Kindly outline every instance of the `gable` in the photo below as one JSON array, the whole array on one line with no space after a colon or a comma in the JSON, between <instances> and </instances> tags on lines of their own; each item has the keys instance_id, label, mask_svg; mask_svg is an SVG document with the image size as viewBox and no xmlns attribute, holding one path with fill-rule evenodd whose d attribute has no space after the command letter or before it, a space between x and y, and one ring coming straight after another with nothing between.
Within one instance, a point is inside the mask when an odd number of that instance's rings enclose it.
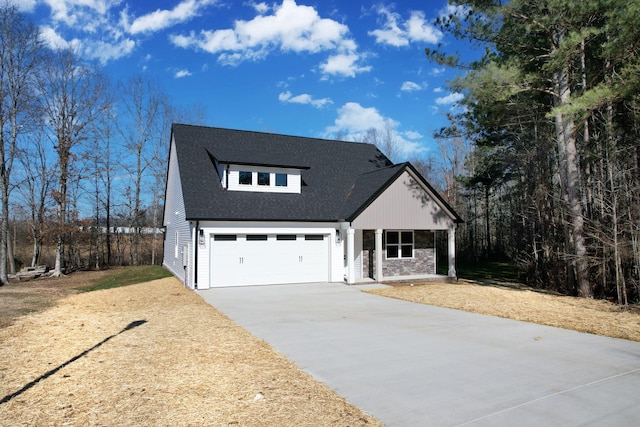
<instances>
[{"instance_id":1,"label":"gable","mask_svg":"<svg viewBox=\"0 0 640 427\"><path fill-rule=\"evenodd\" d=\"M406 168L395 180L364 209L352 222L352 227L359 229L419 229L440 230L447 229L453 226L457 219L434 193L431 189L424 185L410 173Z\"/></svg>"}]
</instances>

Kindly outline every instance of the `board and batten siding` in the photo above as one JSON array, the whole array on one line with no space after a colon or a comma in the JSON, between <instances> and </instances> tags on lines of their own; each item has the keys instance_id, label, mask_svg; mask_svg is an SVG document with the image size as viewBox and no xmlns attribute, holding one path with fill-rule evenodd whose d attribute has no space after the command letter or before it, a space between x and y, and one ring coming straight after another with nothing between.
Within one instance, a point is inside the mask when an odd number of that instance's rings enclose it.
<instances>
[{"instance_id":1,"label":"board and batten siding","mask_svg":"<svg viewBox=\"0 0 640 427\"><path fill-rule=\"evenodd\" d=\"M356 229L363 229L408 230L412 229L431 230L445 230L454 227L454 221L444 208L439 204L436 198L406 170L360 214L352 223L352 227Z\"/></svg>"},{"instance_id":2,"label":"board and batten siding","mask_svg":"<svg viewBox=\"0 0 640 427\"><path fill-rule=\"evenodd\" d=\"M192 287L193 282L191 277L187 277L185 265L194 265L188 258L191 254L191 227L188 221L186 220L185 209L175 147L175 142L172 140L170 151L169 168L169 172L167 178L167 185L163 227L165 227L164 252L163 265L177 277L187 286Z\"/></svg>"}]
</instances>

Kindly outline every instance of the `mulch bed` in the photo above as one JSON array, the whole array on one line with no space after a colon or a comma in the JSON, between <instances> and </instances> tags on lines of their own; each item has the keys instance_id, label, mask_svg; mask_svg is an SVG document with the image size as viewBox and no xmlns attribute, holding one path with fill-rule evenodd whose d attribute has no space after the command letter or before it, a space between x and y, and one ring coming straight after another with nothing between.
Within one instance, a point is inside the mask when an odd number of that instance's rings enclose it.
<instances>
[{"instance_id":1,"label":"mulch bed","mask_svg":"<svg viewBox=\"0 0 640 427\"><path fill-rule=\"evenodd\" d=\"M206 303L195 293L185 289L174 277L141 284L69 296L59 301L55 307L19 318L0 332L0 425L107 425L111 426L134 425L179 426L201 425L282 426L347 426L380 425L378 421L365 414L299 368Z\"/></svg>"}]
</instances>

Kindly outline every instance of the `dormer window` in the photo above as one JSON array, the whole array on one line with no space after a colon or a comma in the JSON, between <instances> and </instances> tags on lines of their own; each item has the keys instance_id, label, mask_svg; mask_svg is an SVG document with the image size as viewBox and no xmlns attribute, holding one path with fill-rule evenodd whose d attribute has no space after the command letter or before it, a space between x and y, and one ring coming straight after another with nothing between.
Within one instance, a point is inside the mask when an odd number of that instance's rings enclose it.
<instances>
[{"instance_id":1,"label":"dormer window","mask_svg":"<svg viewBox=\"0 0 640 427\"><path fill-rule=\"evenodd\" d=\"M229 191L242 191L261 192L284 193L301 193L302 181L301 179L302 169L298 168L284 167L279 167L267 165L238 165L221 163L217 166L223 188Z\"/></svg>"},{"instance_id":2,"label":"dormer window","mask_svg":"<svg viewBox=\"0 0 640 427\"><path fill-rule=\"evenodd\" d=\"M252 172L250 171L240 171L239 174L239 184L244 185L252 185L253 182L252 177Z\"/></svg>"},{"instance_id":3,"label":"dormer window","mask_svg":"<svg viewBox=\"0 0 640 427\"><path fill-rule=\"evenodd\" d=\"M287 174L283 173L276 173L275 176L275 185L278 187L286 187L288 182L287 178Z\"/></svg>"},{"instance_id":4,"label":"dormer window","mask_svg":"<svg viewBox=\"0 0 640 427\"><path fill-rule=\"evenodd\" d=\"M258 181L258 185L263 186L269 186L270 184L270 173L266 172L259 172L257 173Z\"/></svg>"}]
</instances>

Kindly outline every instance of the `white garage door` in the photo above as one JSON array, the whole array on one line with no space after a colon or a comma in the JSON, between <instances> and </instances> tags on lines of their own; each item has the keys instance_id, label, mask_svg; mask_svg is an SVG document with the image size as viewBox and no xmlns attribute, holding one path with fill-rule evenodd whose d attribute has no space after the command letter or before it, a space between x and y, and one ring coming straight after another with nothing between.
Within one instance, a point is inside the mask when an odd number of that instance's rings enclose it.
<instances>
[{"instance_id":1,"label":"white garage door","mask_svg":"<svg viewBox=\"0 0 640 427\"><path fill-rule=\"evenodd\" d=\"M320 234L214 234L211 238L211 286L230 286L287 283L318 282L327 281L329 276L328 236Z\"/></svg>"}]
</instances>

